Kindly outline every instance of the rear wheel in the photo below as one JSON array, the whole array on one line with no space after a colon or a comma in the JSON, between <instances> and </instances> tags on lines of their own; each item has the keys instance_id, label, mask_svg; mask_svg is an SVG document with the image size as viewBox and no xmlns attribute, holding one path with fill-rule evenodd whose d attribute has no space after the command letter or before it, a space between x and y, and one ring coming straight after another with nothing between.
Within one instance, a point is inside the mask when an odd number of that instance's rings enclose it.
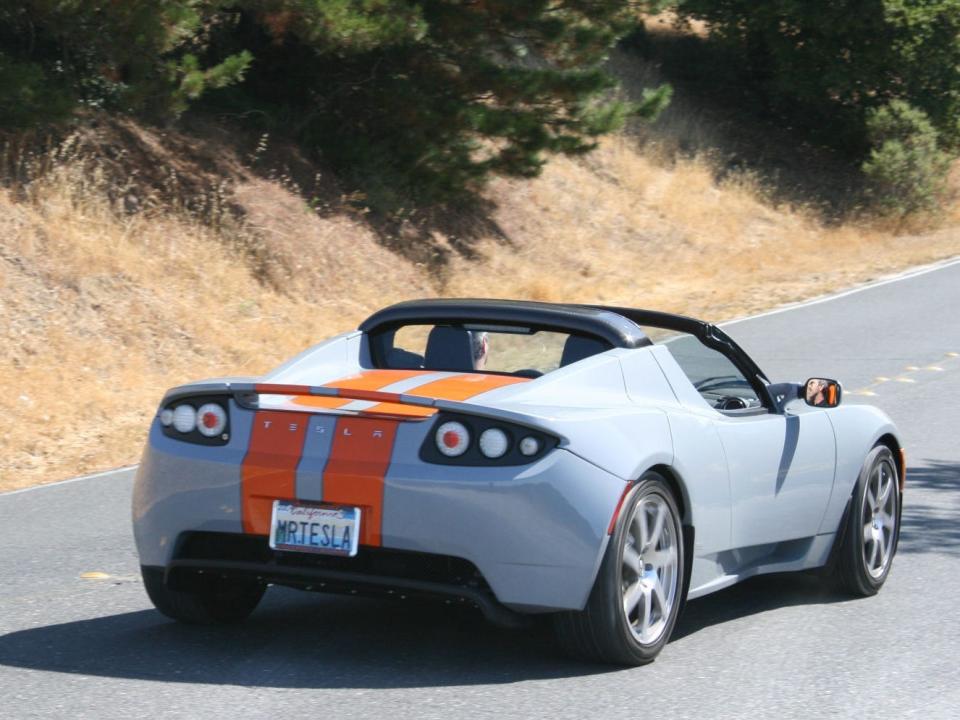
<instances>
[{"instance_id":1,"label":"rear wheel","mask_svg":"<svg viewBox=\"0 0 960 720\"><path fill-rule=\"evenodd\" d=\"M255 609L263 596L266 588L263 584L210 578L209 582L189 591L171 589L164 583L164 572L162 568L142 567L141 571L145 589L156 609L168 617L184 623L206 625L235 623L245 620Z\"/></svg>"},{"instance_id":2,"label":"rear wheel","mask_svg":"<svg viewBox=\"0 0 960 720\"><path fill-rule=\"evenodd\" d=\"M900 503L899 477L893 454L886 446L877 446L866 458L853 494L837 565L837 579L844 589L855 595L864 596L874 595L883 585L890 570L899 535Z\"/></svg>"},{"instance_id":3,"label":"rear wheel","mask_svg":"<svg viewBox=\"0 0 960 720\"><path fill-rule=\"evenodd\" d=\"M582 611L561 613L554 620L559 642L569 654L586 659L628 665L641 665L653 661L670 638L682 603L684 564L683 538L679 512L670 487L658 473L650 472L642 478L625 502L586 607Z\"/></svg>"}]
</instances>

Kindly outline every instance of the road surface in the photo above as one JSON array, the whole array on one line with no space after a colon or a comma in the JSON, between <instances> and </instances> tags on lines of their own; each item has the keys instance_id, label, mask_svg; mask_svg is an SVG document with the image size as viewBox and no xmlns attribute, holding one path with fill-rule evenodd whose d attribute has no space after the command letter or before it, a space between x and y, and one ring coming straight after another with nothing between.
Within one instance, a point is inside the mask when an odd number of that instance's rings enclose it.
<instances>
[{"instance_id":1,"label":"road surface","mask_svg":"<svg viewBox=\"0 0 960 720\"><path fill-rule=\"evenodd\" d=\"M887 411L903 430L909 463L901 545L885 589L875 598L853 600L824 589L815 577L784 575L757 579L690 603L670 643L654 665L627 670L576 663L558 657L545 630L507 631L491 628L471 611L332 597L273 588L248 624L233 628L190 628L169 622L151 609L139 580L129 518L132 469L0 496L0 717L310 718L679 718L960 717L960 283L960 263L934 270L832 299L726 325L773 379L801 380L811 374L840 378L847 391L846 402L873 402Z\"/></svg>"}]
</instances>

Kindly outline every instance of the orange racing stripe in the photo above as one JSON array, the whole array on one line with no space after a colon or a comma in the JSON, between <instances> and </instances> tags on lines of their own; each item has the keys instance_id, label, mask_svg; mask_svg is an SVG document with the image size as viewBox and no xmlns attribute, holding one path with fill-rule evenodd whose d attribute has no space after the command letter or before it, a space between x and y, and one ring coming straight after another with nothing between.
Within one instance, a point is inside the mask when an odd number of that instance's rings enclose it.
<instances>
[{"instance_id":1,"label":"orange racing stripe","mask_svg":"<svg viewBox=\"0 0 960 720\"><path fill-rule=\"evenodd\" d=\"M412 405L406 405L395 403L380 403L362 412L370 414L391 415L404 417L412 419L421 419L433 416L437 411L435 408Z\"/></svg>"},{"instance_id":2,"label":"orange racing stripe","mask_svg":"<svg viewBox=\"0 0 960 720\"><path fill-rule=\"evenodd\" d=\"M348 404L352 400L331 396L309 395L297 395L289 402L294 405L312 408L331 409L336 409Z\"/></svg>"},{"instance_id":3,"label":"orange racing stripe","mask_svg":"<svg viewBox=\"0 0 960 720\"><path fill-rule=\"evenodd\" d=\"M323 501L331 503L361 506L361 527L360 544L372 546L381 546L384 485L384 479L391 459L395 437L399 421L374 418L342 417L337 420L329 459L323 473Z\"/></svg>"},{"instance_id":4,"label":"orange racing stripe","mask_svg":"<svg viewBox=\"0 0 960 720\"><path fill-rule=\"evenodd\" d=\"M407 395L457 401L465 400L481 393L529 380L529 378L496 375L474 374L460 374L427 383L416 388L406 391ZM431 417L437 410L420 406L399 406L387 403L382 403L367 410L366 412L373 413L396 414L413 417ZM404 408L400 413L395 410L399 407Z\"/></svg>"},{"instance_id":5,"label":"orange racing stripe","mask_svg":"<svg viewBox=\"0 0 960 720\"><path fill-rule=\"evenodd\" d=\"M243 532L264 535L269 534L273 499L295 499L296 470L301 458L309 418L307 414L282 411L257 411L254 416L248 449L241 468Z\"/></svg>"},{"instance_id":6,"label":"orange racing stripe","mask_svg":"<svg viewBox=\"0 0 960 720\"><path fill-rule=\"evenodd\" d=\"M488 391L514 384L529 381L529 378L511 376L482 374L462 374L427 383L405 393L410 395L456 401L462 401Z\"/></svg>"},{"instance_id":7,"label":"orange racing stripe","mask_svg":"<svg viewBox=\"0 0 960 720\"><path fill-rule=\"evenodd\" d=\"M355 390L379 390L393 383L420 375L427 375L430 371L421 370L375 369L361 372L326 384L325 387Z\"/></svg>"},{"instance_id":8,"label":"orange racing stripe","mask_svg":"<svg viewBox=\"0 0 960 720\"><path fill-rule=\"evenodd\" d=\"M424 370L404 370L378 369L365 371L325 384L323 387L364 391L370 390L375 391L399 381L413 377L419 374L428 374ZM328 409L338 409L358 398L344 399L326 396L301 396L294 397L291 403L298 405ZM282 386L272 386L280 389L274 389L268 385L264 385L262 392L268 392L272 394L283 394Z\"/></svg>"}]
</instances>

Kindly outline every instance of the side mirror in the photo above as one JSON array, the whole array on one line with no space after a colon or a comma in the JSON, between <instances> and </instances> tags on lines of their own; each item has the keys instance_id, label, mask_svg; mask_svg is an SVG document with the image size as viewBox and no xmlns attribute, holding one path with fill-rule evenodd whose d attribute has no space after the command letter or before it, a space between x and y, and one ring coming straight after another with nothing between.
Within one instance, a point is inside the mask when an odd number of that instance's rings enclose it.
<instances>
[{"instance_id":1,"label":"side mirror","mask_svg":"<svg viewBox=\"0 0 960 720\"><path fill-rule=\"evenodd\" d=\"M808 405L815 407L831 408L836 407L840 404L842 393L842 387L838 381L826 378L810 378L805 383L801 391L804 399Z\"/></svg>"}]
</instances>

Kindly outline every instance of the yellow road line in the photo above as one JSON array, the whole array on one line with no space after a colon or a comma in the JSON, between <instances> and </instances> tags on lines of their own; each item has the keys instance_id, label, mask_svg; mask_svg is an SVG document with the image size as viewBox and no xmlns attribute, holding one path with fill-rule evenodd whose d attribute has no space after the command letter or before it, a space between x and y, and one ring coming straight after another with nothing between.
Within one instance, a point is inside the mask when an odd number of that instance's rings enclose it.
<instances>
[{"instance_id":1,"label":"yellow road line","mask_svg":"<svg viewBox=\"0 0 960 720\"><path fill-rule=\"evenodd\" d=\"M876 397L877 393L873 389L884 383L893 381L905 384L914 384L918 381L908 375L922 371L943 372L947 369L943 365L959 357L960 353L951 351L945 353L945 360L939 364L933 364L925 366L913 365L908 365L904 368L907 372L901 375L895 377L881 376L876 376L873 383L859 389L847 391L847 394L870 397Z\"/></svg>"},{"instance_id":2,"label":"yellow road line","mask_svg":"<svg viewBox=\"0 0 960 720\"><path fill-rule=\"evenodd\" d=\"M107 573L100 571L91 571L87 572L80 573L80 579L93 580L100 580L109 579L111 576Z\"/></svg>"}]
</instances>

